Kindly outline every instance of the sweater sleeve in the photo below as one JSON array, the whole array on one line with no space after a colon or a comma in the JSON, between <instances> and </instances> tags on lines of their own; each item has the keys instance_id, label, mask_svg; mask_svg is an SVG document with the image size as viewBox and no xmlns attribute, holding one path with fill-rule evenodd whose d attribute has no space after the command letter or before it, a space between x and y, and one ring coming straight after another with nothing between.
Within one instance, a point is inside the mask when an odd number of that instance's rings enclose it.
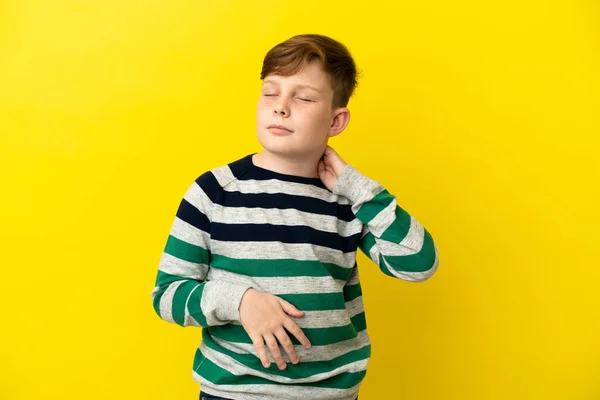
<instances>
[{"instance_id":1,"label":"sweater sleeve","mask_svg":"<svg viewBox=\"0 0 600 400\"><path fill-rule=\"evenodd\" d=\"M412 216L397 205L396 198L377 182L365 176L348 164L340 175L333 189L334 193L350 199L352 211L364 224L361 238L358 247L377 264L382 272L390 276L413 282L423 281L432 276L437 269L439 262L437 247L430 233Z\"/></svg>"},{"instance_id":2,"label":"sweater sleeve","mask_svg":"<svg viewBox=\"0 0 600 400\"><path fill-rule=\"evenodd\" d=\"M215 280L206 281L211 259L210 247L211 211L214 205L212 199L221 188L212 172L207 172L194 181L188 189L180 203L169 233L164 250L160 259L154 288L151 293L154 310L162 320L182 326L193 326L202 327L224 325L233 321L239 321L239 306L243 295L250 286L238 283Z\"/></svg>"}]
</instances>

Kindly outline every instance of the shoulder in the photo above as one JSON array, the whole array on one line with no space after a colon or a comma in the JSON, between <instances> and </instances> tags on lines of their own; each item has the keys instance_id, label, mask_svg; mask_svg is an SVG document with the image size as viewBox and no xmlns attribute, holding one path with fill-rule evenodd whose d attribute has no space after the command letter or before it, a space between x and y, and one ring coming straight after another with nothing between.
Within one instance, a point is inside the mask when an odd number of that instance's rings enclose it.
<instances>
[{"instance_id":1,"label":"shoulder","mask_svg":"<svg viewBox=\"0 0 600 400\"><path fill-rule=\"evenodd\" d=\"M198 186L211 198L221 193L225 187L246 173L251 155L248 155L236 160L220 166L218 166L202 173L196 178L194 184Z\"/></svg>"},{"instance_id":2,"label":"shoulder","mask_svg":"<svg viewBox=\"0 0 600 400\"><path fill-rule=\"evenodd\" d=\"M218 183L221 188L224 188L232 182L237 180L247 172L249 168L250 158L253 156L250 154L224 165L212 169L207 173L210 173Z\"/></svg>"}]
</instances>

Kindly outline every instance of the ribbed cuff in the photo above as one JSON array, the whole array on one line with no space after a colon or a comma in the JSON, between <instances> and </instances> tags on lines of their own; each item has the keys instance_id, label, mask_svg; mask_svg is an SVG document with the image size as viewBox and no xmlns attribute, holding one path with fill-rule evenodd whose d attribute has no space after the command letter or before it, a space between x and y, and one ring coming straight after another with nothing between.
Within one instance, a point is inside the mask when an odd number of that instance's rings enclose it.
<instances>
[{"instance_id":1,"label":"ribbed cuff","mask_svg":"<svg viewBox=\"0 0 600 400\"><path fill-rule=\"evenodd\" d=\"M337 180L332 191L333 193L347 198L354 204L361 204L373 198L377 194L383 190L383 187L377 182L362 174L352 166L348 164L342 171Z\"/></svg>"},{"instance_id":2,"label":"ribbed cuff","mask_svg":"<svg viewBox=\"0 0 600 400\"><path fill-rule=\"evenodd\" d=\"M239 309L242 298L246 291L253 286L247 284L235 283L216 280L211 282L215 285L212 289L215 296L218 296L218 301L219 305L216 308L216 313L220 321L240 321L240 316Z\"/></svg>"}]
</instances>

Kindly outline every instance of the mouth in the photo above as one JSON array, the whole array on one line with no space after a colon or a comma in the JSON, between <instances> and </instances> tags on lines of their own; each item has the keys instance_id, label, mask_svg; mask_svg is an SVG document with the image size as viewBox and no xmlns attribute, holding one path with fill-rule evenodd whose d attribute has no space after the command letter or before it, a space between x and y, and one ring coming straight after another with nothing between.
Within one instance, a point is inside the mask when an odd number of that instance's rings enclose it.
<instances>
[{"instance_id":1,"label":"mouth","mask_svg":"<svg viewBox=\"0 0 600 400\"><path fill-rule=\"evenodd\" d=\"M290 129L282 125L278 125L272 124L268 126L267 129L273 133L278 134L284 134L290 133L294 132Z\"/></svg>"}]
</instances>

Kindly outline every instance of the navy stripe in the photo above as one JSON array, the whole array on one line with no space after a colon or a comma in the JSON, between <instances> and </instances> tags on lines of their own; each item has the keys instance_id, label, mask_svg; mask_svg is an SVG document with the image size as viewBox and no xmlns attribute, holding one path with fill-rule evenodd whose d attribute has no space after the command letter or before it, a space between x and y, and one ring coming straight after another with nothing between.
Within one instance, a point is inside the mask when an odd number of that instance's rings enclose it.
<instances>
[{"instance_id":1,"label":"navy stripe","mask_svg":"<svg viewBox=\"0 0 600 400\"><path fill-rule=\"evenodd\" d=\"M237 178L241 181L246 180L264 180L275 179L283 181L297 183L314 185L323 189L327 189L323 182L318 178L314 178L297 176L280 174L272 171L269 171L255 167L249 169Z\"/></svg>"},{"instance_id":2,"label":"navy stripe","mask_svg":"<svg viewBox=\"0 0 600 400\"><path fill-rule=\"evenodd\" d=\"M202 190L214 204L219 199L223 190L216 178L213 174L209 171L197 178L195 182L199 185Z\"/></svg>"},{"instance_id":3,"label":"navy stripe","mask_svg":"<svg viewBox=\"0 0 600 400\"><path fill-rule=\"evenodd\" d=\"M191 204L185 199L182 199L176 215L180 219L189 224L205 232L210 233L210 222L206 215L199 210Z\"/></svg>"},{"instance_id":4,"label":"navy stripe","mask_svg":"<svg viewBox=\"0 0 600 400\"><path fill-rule=\"evenodd\" d=\"M233 175L234 176L239 179L240 175L241 176L248 171L250 163L250 157L252 157L252 155L248 155L238 160L228 164L229 167Z\"/></svg>"},{"instance_id":5,"label":"navy stripe","mask_svg":"<svg viewBox=\"0 0 600 400\"><path fill-rule=\"evenodd\" d=\"M343 237L336 233L325 232L306 226L295 226L264 224L233 224L213 223L211 227L211 238L216 240L229 241L257 241L262 242L273 241L277 241L285 243L301 243L312 244L339 250L345 253L356 251L361 236L360 232L348 237Z\"/></svg>"},{"instance_id":6,"label":"navy stripe","mask_svg":"<svg viewBox=\"0 0 600 400\"><path fill-rule=\"evenodd\" d=\"M279 173L256 166L252 160L254 154L250 154L234 162L229 164L229 166L234 176L240 181L247 180L264 180L275 179L283 181L290 182L314 185L327 190L327 188L321 180L317 177L314 178L289 175Z\"/></svg>"},{"instance_id":7,"label":"navy stripe","mask_svg":"<svg viewBox=\"0 0 600 400\"><path fill-rule=\"evenodd\" d=\"M315 214L333 216L345 221L352 221L356 218L351 209L351 205L343 205L309 197L284 194L269 194L265 193L255 194L245 194L238 192L227 192L220 198L216 198L212 201L226 207L243 207L254 208L277 209L295 209L306 212Z\"/></svg>"}]
</instances>

